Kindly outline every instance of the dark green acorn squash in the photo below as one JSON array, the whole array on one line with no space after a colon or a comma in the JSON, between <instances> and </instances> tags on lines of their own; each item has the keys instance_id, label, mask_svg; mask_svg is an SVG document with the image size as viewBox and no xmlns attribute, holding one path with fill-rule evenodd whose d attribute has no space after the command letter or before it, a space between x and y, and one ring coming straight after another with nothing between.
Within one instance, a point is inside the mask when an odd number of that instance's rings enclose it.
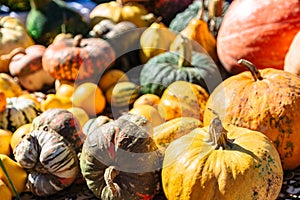
<instances>
[{"instance_id":1,"label":"dark green acorn squash","mask_svg":"<svg viewBox=\"0 0 300 200\"><path fill-rule=\"evenodd\" d=\"M141 89L142 93L151 93L156 95L161 96L164 90L172 83L179 80L190 82L202 86L210 94L218 84L222 82L222 75L217 66L209 55L205 53L196 52L192 50L191 43L187 38L182 37L183 39L178 51L169 51L158 55L151 58L142 68L140 75L140 81Z\"/></svg>"},{"instance_id":2,"label":"dark green acorn squash","mask_svg":"<svg viewBox=\"0 0 300 200\"><path fill-rule=\"evenodd\" d=\"M106 123L90 132L85 140L80 158L80 166L82 174L85 179L90 190L99 198L103 200L122 199L138 200L145 199L152 199L158 191L160 185L159 170L161 167L162 157L148 131L149 127L149 122L143 117L133 114L125 113L116 120Z\"/></svg>"}]
</instances>

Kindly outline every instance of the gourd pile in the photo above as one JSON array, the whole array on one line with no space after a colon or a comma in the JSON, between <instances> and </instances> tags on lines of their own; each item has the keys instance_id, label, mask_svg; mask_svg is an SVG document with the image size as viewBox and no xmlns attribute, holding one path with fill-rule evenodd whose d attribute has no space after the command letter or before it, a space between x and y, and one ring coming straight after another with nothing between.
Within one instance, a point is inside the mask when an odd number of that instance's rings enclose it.
<instances>
[{"instance_id":1,"label":"gourd pile","mask_svg":"<svg viewBox=\"0 0 300 200\"><path fill-rule=\"evenodd\" d=\"M96 198L107 200L115 199L136 200L146 199L191 200L225 199L274 200L279 198L285 174L300 167L300 122L300 58L299 54L300 28L300 3L295 0L236 0L232 1L218 0L127 0L93 1L94 7L90 9L87 20L80 11L70 7L65 0L5 0L2 4L13 11L27 11L25 19L6 15L0 18L0 200L20 199L23 193L29 193L38 198L50 198L75 184L85 184Z\"/></svg>"}]
</instances>

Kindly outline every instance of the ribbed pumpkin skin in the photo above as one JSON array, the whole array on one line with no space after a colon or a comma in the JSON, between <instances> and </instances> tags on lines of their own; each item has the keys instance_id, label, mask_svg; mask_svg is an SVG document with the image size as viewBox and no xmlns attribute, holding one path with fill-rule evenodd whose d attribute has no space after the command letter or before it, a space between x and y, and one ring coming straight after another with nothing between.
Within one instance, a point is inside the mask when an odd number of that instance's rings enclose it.
<instances>
[{"instance_id":1,"label":"ribbed pumpkin skin","mask_svg":"<svg viewBox=\"0 0 300 200\"><path fill-rule=\"evenodd\" d=\"M270 141L264 134L247 129L230 125L225 127L229 139L234 139L232 149L219 149L215 150L212 145L212 141L208 133L208 126L202 128L198 128L171 143L166 149L163 163L162 176L163 189L166 195L167 199L194 200L235 200L239 199L248 200L275 200L279 194L282 183L283 173L278 153L273 145Z\"/></svg>"},{"instance_id":2,"label":"ribbed pumpkin skin","mask_svg":"<svg viewBox=\"0 0 300 200\"><path fill-rule=\"evenodd\" d=\"M115 58L115 52L107 41L99 38L86 38L82 39L79 46L74 46L74 39L70 38L55 42L48 46L43 56L42 61L44 70L56 79L63 80L74 81L75 79L79 83L85 81L89 81L97 83L101 77L103 72L114 62Z\"/></svg>"},{"instance_id":3,"label":"ribbed pumpkin skin","mask_svg":"<svg viewBox=\"0 0 300 200\"><path fill-rule=\"evenodd\" d=\"M145 130L147 121L146 119L137 115L125 114L119 118L111 122L106 123L90 132L84 143L82 153L80 159L80 168L89 188L97 197L105 200L108 199L130 199L134 200L146 198L147 199L152 199L157 191L157 187L159 183L158 170L161 166L161 157L154 142L149 136L148 132ZM115 166L119 173L112 181L119 186L121 190L121 194L119 198L113 196L109 188L106 184L104 178L105 170L110 166Z\"/></svg>"},{"instance_id":4,"label":"ribbed pumpkin skin","mask_svg":"<svg viewBox=\"0 0 300 200\"><path fill-rule=\"evenodd\" d=\"M254 81L253 77L250 72L246 72L230 77L217 87L208 99L206 106L216 111L222 117L223 121L229 123L261 132L268 136L273 142L279 152L285 169L293 169L300 165L300 154L299 135L300 125L299 121L300 115L300 81L298 77L290 73L279 70L268 68L269 69L259 70L263 79ZM204 115L204 125L208 125L212 119L212 115L210 111L206 109Z\"/></svg>"},{"instance_id":5,"label":"ribbed pumpkin skin","mask_svg":"<svg viewBox=\"0 0 300 200\"><path fill-rule=\"evenodd\" d=\"M163 92L169 85L175 81L181 80L186 81L200 85L210 93L214 90L214 89L222 80L221 74L218 68L215 64L213 60L207 55L201 53L193 52L192 59L191 63L192 67L178 67L178 60L180 56L178 52L165 52L154 57L149 60L143 67L140 73L140 81L141 89L143 93L152 93L161 96Z\"/></svg>"},{"instance_id":6,"label":"ribbed pumpkin skin","mask_svg":"<svg viewBox=\"0 0 300 200\"><path fill-rule=\"evenodd\" d=\"M14 150L14 157L20 165L29 171L27 184L30 191L34 194L40 196L44 196L57 193L73 183L79 172L78 158L76 153L72 146L68 144L64 138L56 132L52 130L49 127L45 126L39 130L33 130L21 140Z\"/></svg>"},{"instance_id":7,"label":"ribbed pumpkin skin","mask_svg":"<svg viewBox=\"0 0 300 200\"><path fill-rule=\"evenodd\" d=\"M300 29L300 5L298 0L291 0L287 1L283 0L267 0L263 1L259 0L238 0L231 3L224 17L218 33L217 42L217 50L219 59L227 71L232 74L236 74L246 70L238 64L237 61L242 58L250 61L261 69L272 67L278 69L283 69L284 62L284 58L293 39L293 38Z\"/></svg>"},{"instance_id":8,"label":"ribbed pumpkin skin","mask_svg":"<svg viewBox=\"0 0 300 200\"><path fill-rule=\"evenodd\" d=\"M81 125L80 124L77 118L69 111L65 109L57 108L52 108L45 111L40 115L33 120L32 124L32 128L33 130L37 130L42 128L46 125L48 126L59 134L63 137L65 138L65 140L69 142L69 144L73 146L76 151L76 152L80 152L84 141L86 137L82 131Z\"/></svg>"},{"instance_id":9,"label":"ribbed pumpkin skin","mask_svg":"<svg viewBox=\"0 0 300 200\"><path fill-rule=\"evenodd\" d=\"M18 128L23 125L29 123L31 123L41 112L34 100L24 98L14 97L10 97L12 98L7 98L7 102L6 109L2 112L0 112L0 128L3 129L9 130L13 132Z\"/></svg>"}]
</instances>

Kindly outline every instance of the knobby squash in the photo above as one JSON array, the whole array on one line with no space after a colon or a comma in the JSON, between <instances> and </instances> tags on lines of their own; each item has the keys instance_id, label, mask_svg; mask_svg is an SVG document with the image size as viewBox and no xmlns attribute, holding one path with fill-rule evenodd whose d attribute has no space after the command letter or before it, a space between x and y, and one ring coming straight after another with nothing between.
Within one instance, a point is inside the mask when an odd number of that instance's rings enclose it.
<instances>
[{"instance_id":1,"label":"knobby squash","mask_svg":"<svg viewBox=\"0 0 300 200\"><path fill-rule=\"evenodd\" d=\"M104 200L113 199L130 199L134 200L145 199L153 199L157 191L159 183L159 175L158 171L161 167L161 161L162 157L155 144L148 132L149 126L146 118L133 114L125 113L117 119L102 125L91 131L88 135L84 143L82 153L80 159L80 165L82 174L86 181L88 186L95 196Z\"/></svg>"}]
</instances>

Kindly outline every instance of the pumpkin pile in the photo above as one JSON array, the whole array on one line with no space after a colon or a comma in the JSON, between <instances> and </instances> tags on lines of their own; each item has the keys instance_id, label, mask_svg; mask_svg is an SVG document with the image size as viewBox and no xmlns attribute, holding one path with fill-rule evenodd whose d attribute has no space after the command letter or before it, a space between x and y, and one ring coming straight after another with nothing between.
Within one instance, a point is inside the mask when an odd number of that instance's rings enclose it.
<instances>
[{"instance_id":1,"label":"pumpkin pile","mask_svg":"<svg viewBox=\"0 0 300 200\"><path fill-rule=\"evenodd\" d=\"M80 0L73 1L82 5L85 10L71 8L70 1L56 0L7 0L2 3L10 11L0 19L0 199L6 200L21 199L24 194L37 198L57 199L57 195L68 190L74 185L84 185L94 198L106 200L117 199L149 200L250 199L274 200L283 197L285 179L288 174L300 169L299 119L300 107L300 59L299 55L300 27L300 5L298 1L268 0L208 0L121 0L89 1L94 6L87 8ZM25 18L12 17L12 12L27 12ZM290 194L296 198L300 198L300 194Z\"/></svg>"}]
</instances>

